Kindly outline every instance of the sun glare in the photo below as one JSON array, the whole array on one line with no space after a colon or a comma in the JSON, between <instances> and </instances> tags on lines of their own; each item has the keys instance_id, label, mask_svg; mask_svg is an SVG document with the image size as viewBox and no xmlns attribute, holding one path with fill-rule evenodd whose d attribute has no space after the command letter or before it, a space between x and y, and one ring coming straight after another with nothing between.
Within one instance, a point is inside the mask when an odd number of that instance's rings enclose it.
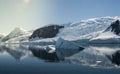
<instances>
[{"instance_id":1,"label":"sun glare","mask_svg":"<svg viewBox=\"0 0 120 74\"><path fill-rule=\"evenodd\" d=\"M24 0L24 3L27 4L28 4L30 0Z\"/></svg>"}]
</instances>

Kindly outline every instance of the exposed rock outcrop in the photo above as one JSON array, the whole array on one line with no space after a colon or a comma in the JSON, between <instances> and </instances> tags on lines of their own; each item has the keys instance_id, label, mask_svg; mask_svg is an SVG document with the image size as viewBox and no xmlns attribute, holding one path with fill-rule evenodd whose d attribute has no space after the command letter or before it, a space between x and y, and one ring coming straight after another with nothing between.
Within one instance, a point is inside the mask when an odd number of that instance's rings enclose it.
<instances>
[{"instance_id":1,"label":"exposed rock outcrop","mask_svg":"<svg viewBox=\"0 0 120 74\"><path fill-rule=\"evenodd\" d=\"M120 24L119 20L117 20L111 24L105 31L105 32L108 31L114 32L117 36L118 35L120 34Z\"/></svg>"},{"instance_id":2,"label":"exposed rock outcrop","mask_svg":"<svg viewBox=\"0 0 120 74\"><path fill-rule=\"evenodd\" d=\"M33 32L33 34L28 38L30 39L38 37L39 38L51 38L56 36L61 28L64 28L64 26L54 25L49 25L51 26L46 26L38 29Z\"/></svg>"}]
</instances>

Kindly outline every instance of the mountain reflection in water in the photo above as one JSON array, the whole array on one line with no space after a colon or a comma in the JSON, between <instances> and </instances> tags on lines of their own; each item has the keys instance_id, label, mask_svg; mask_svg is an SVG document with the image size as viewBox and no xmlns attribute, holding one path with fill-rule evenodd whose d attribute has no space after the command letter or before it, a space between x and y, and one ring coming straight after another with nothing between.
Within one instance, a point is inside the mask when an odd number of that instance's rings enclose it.
<instances>
[{"instance_id":1,"label":"mountain reflection in water","mask_svg":"<svg viewBox=\"0 0 120 74\"><path fill-rule=\"evenodd\" d=\"M109 68L114 68L118 67L119 69L120 61L120 45L89 45L81 47L79 48L81 49L71 49L67 50L63 49L57 49L56 51L52 52L51 53L46 50L45 46L33 46L18 44L6 44L8 45L1 46L0 49L0 55L6 53L7 53L11 56L15 58L15 59L21 61L19 60L23 60L21 59L29 56L30 57L37 57L37 58L42 60L46 62L60 62L72 64L76 64L88 66L92 67Z\"/></svg>"},{"instance_id":2,"label":"mountain reflection in water","mask_svg":"<svg viewBox=\"0 0 120 74\"><path fill-rule=\"evenodd\" d=\"M112 63L114 63L118 65L120 65L120 50L116 51L116 52L112 54L111 59Z\"/></svg>"},{"instance_id":3,"label":"mountain reflection in water","mask_svg":"<svg viewBox=\"0 0 120 74\"><path fill-rule=\"evenodd\" d=\"M26 56L30 56L31 55L31 51L27 50L28 48L28 46L17 44L6 44L5 46L1 46L0 48L0 52L2 49L3 52L1 54L5 52L6 52L17 60L20 60Z\"/></svg>"}]
</instances>

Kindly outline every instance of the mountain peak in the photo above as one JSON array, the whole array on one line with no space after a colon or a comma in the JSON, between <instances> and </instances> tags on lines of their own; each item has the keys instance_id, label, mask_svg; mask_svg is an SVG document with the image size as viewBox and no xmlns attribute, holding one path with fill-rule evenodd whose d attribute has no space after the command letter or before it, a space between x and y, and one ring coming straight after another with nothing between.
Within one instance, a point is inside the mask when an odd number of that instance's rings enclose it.
<instances>
[{"instance_id":1,"label":"mountain peak","mask_svg":"<svg viewBox=\"0 0 120 74\"><path fill-rule=\"evenodd\" d=\"M10 39L11 38L17 37L23 35L30 33L25 30L21 28L17 28L19 27L16 28L6 36L2 39L2 41L6 41Z\"/></svg>"},{"instance_id":2,"label":"mountain peak","mask_svg":"<svg viewBox=\"0 0 120 74\"><path fill-rule=\"evenodd\" d=\"M29 33L27 31L21 28L16 27L11 33L10 32L8 36L14 36L23 35Z\"/></svg>"},{"instance_id":3,"label":"mountain peak","mask_svg":"<svg viewBox=\"0 0 120 74\"><path fill-rule=\"evenodd\" d=\"M105 32L108 31L114 32L117 36L118 35L120 34L120 21L118 20L117 20L111 24L105 31Z\"/></svg>"},{"instance_id":4,"label":"mountain peak","mask_svg":"<svg viewBox=\"0 0 120 74\"><path fill-rule=\"evenodd\" d=\"M12 31L25 31L26 33L26 30L22 28L17 27Z\"/></svg>"}]
</instances>

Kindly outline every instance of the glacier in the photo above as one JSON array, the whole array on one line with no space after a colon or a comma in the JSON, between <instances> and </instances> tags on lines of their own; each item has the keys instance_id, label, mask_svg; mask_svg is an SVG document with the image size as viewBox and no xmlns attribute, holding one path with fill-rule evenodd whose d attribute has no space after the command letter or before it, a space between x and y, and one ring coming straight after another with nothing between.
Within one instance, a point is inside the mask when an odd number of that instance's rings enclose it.
<instances>
[{"instance_id":1,"label":"glacier","mask_svg":"<svg viewBox=\"0 0 120 74\"><path fill-rule=\"evenodd\" d=\"M101 33L96 37L91 39L90 42L91 43L102 43L106 44L104 43L111 44L115 44L120 43L120 21L118 20L114 21L116 22L111 23L111 24L106 30Z\"/></svg>"},{"instance_id":2,"label":"glacier","mask_svg":"<svg viewBox=\"0 0 120 74\"><path fill-rule=\"evenodd\" d=\"M63 38L61 40L64 41L62 40L66 40L73 43L78 44L76 45L82 44L86 44L90 43L91 39L95 38L96 37L101 33L107 28L109 27L111 23L119 19L120 19L120 17L116 16L117 17L113 17L107 16L108 17L95 18L91 18L86 20L82 20L77 22L73 22L64 24L59 24L57 25L64 26L64 28L60 29L58 34L54 37L50 38L35 38L31 40L29 40L29 43L32 44L44 45L45 43L45 45L49 44L47 45L51 44L54 45L59 46L58 43L58 42L62 42L60 40L59 38Z\"/></svg>"},{"instance_id":3,"label":"glacier","mask_svg":"<svg viewBox=\"0 0 120 74\"><path fill-rule=\"evenodd\" d=\"M56 26L59 28L60 27L59 31L58 32L54 37L48 38L43 38L38 37L30 39L31 35L33 34L35 30L31 31L27 31L21 28L16 28L11 32L7 35L5 36L1 39L0 40L0 44L1 42L4 43L25 43L31 45L41 45L43 46L54 45L56 49L66 48L67 49L77 49L83 45L87 44L102 43L120 43L119 39L120 41L119 35L117 35L113 32L109 31L112 29L110 27L110 30L106 31L104 31L112 25L110 24L116 21L116 20L120 20L120 17L117 16L113 17L108 16L106 17L96 18L92 18L85 20L81 20L77 22L73 22L62 24L56 24L60 26ZM41 29L42 28L38 29L36 30L41 30ZM48 25L46 26L44 27L46 27L50 26ZM56 27L55 27L52 29L56 29ZM70 46L73 45L75 46ZM64 29L63 27L64 25ZM44 28L43 26L42 30L43 28ZM52 27L52 24L51 25Z\"/></svg>"}]
</instances>

